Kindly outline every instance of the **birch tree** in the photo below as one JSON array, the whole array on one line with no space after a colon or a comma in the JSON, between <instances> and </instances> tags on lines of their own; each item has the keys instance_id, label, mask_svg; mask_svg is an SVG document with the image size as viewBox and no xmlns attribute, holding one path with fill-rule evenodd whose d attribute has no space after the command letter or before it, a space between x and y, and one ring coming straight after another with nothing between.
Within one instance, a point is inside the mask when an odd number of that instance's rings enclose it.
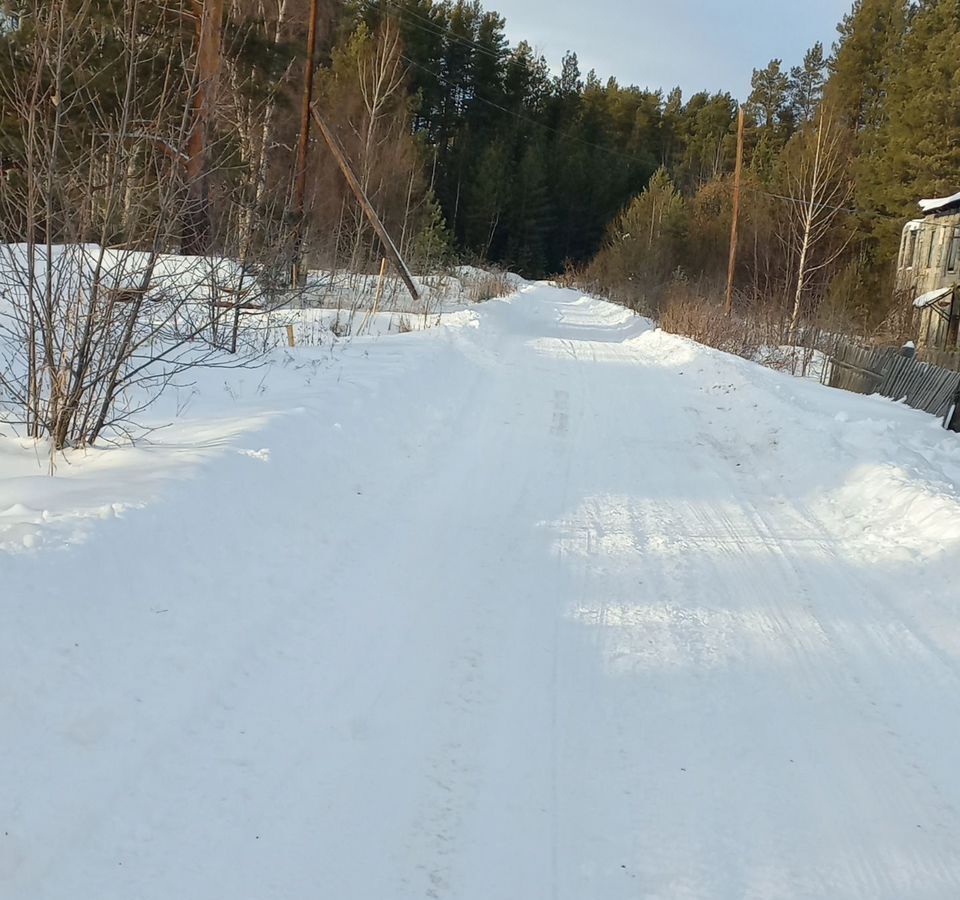
<instances>
[{"instance_id":1,"label":"birch tree","mask_svg":"<svg viewBox=\"0 0 960 900\"><path fill-rule=\"evenodd\" d=\"M797 260L790 321L790 334L795 335L799 326L808 292L814 277L837 261L849 245L850 235L837 240L833 229L845 214L853 193L853 186L848 171L848 133L836 123L827 109L821 106L815 127L801 133L792 157L788 159L785 176L789 197L789 218L785 239Z\"/></svg>"}]
</instances>

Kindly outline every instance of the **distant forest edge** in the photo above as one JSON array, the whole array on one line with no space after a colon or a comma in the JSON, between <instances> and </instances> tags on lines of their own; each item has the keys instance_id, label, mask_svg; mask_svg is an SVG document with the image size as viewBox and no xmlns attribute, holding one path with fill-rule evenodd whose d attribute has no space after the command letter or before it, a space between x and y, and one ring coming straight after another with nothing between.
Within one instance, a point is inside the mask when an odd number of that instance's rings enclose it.
<instances>
[{"instance_id":1,"label":"distant forest edge","mask_svg":"<svg viewBox=\"0 0 960 900\"><path fill-rule=\"evenodd\" d=\"M556 75L526 41L509 46L503 17L475 3L424 0L320 0L315 97L403 253L422 269L455 258L488 261L535 278L567 272L637 308L655 311L675 292L715 298L726 277L739 102L729 93L646 90L581 72L575 52L566 54ZM239 256L282 245L296 211L292 199L310 0L3 0L0 15L0 237L10 241L39 226L59 238L136 243L157 209L172 209L172 169L193 167L179 184L192 198L163 236ZM832 49L817 44L799 61L773 60L754 71L747 101L737 298L741 305L767 304L797 319L826 314L873 328L892 313L892 272L900 230L921 197L950 195L960 188L960 9L956 0L858 0L842 22ZM314 136L309 158L305 223L293 249L314 266L375 267L379 248L324 145ZM190 113L206 102L210 111L202 141ZM120 196L103 203L93 200L111 181ZM206 219L194 232L190 216L199 208Z\"/></svg>"}]
</instances>

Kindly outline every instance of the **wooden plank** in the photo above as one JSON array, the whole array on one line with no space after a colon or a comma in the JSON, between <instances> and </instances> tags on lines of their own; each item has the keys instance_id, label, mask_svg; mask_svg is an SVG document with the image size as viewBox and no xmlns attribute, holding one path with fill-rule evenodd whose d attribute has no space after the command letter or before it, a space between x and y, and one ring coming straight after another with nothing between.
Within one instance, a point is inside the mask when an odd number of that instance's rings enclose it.
<instances>
[{"instance_id":1,"label":"wooden plank","mask_svg":"<svg viewBox=\"0 0 960 900\"><path fill-rule=\"evenodd\" d=\"M890 391L886 394L894 399L899 399L906 395L910 381L916 370L916 365L912 360L902 359L896 364L895 375L891 380Z\"/></svg>"},{"instance_id":2,"label":"wooden plank","mask_svg":"<svg viewBox=\"0 0 960 900\"><path fill-rule=\"evenodd\" d=\"M905 373L904 360L895 360L888 369L877 391L886 397L895 397L900 383Z\"/></svg>"},{"instance_id":3,"label":"wooden plank","mask_svg":"<svg viewBox=\"0 0 960 900\"><path fill-rule=\"evenodd\" d=\"M946 412L946 408L950 401L956 388L958 376L948 370L943 370L943 375L938 384L935 392L933 393L929 402L925 408L927 412L941 416Z\"/></svg>"}]
</instances>

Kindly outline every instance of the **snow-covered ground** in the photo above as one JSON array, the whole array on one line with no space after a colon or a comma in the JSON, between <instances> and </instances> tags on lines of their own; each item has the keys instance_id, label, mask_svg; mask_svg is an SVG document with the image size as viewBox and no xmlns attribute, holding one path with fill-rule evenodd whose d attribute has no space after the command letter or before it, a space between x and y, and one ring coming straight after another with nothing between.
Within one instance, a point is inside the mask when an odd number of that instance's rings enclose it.
<instances>
[{"instance_id":1,"label":"snow-covered ground","mask_svg":"<svg viewBox=\"0 0 960 900\"><path fill-rule=\"evenodd\" d=\"M669 336L617 307L544 285L529 285L513 297L470 309L427 331L278 352L262 370L206 373L149 412L163 429L141 446L70 455L52 480L33 449L0 439L0 883L3 900L252 900L452 898L463 900L675 900L687 898L956 898L960 892L960 599L954 563L960 543L960 442L929 417L889 402L835 391Z\"/></svg>"},{"instance_id":2,"label":"snow-covered ground","mask_svg":"<svg viewBox=\"0 0 960 900\"><path fill-rule=\"evenodd\" d=\"M450 325L459 321L472 306L495 295L490 290L509 290L511 286L519 288L524 282L518 275L485 271L469 266L457 266L441 274L416 277L420 298L414 301L398 276L388 275L381 284L377 275L311 271L305 288L291 296L282 307L248 315L244 322L252 334L261 333L263 338L254 340L257 346L286 346L292 336L295 346L315 346L343 338L380 336L424 330L443 324Z\"/></svg>"}]
</instances>

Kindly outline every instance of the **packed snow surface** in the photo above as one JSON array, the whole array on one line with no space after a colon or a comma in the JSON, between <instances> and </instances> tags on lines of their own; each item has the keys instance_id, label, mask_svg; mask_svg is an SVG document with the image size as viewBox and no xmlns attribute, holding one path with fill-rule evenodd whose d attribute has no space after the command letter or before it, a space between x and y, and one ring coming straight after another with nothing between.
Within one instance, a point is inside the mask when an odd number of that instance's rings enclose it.
<instances>
[{"instance_id":1,"label":"packed snow surface","mask_svg":"<svg viewBox=\"0 0 960 900\"><path fill-rule=\"evenodd\" d=\"M667 335L619 308L546 285L531 285L422 332L277 352L263 370L209 373L150 411L165 428L141 445L69 455L52 479L34 447L0 438L0 891L3 900L405 900L677 900L681 898L956 898L960 892L960 598L956 574L960 527L958 440L929 417L886 401L834 391Z\"/></svg>"}]
</instances>

